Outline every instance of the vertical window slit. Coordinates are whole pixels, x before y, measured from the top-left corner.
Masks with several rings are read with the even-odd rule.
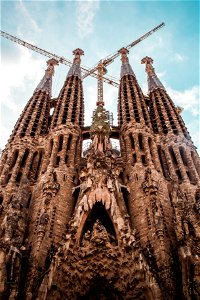
[[[22,174],[22,173],[23,172],[19,171],[16,178],[16,183],[19,184],[21,180]]]
[[[134,140],[132,133],[129,133],[129,136],[131,144],[132,149],[135,149],[135,145]]]
[[[165,153],[161,148],[161,146],[158,146],[158,153],[160,162],[164,177],[167,179],[171,179],[169,177],[169,170],[166,158]]]
[[[51,139],[50,142],[50,150],[49,148],[50,155],[50,157],[52,152],[53,146],[53,139]]]
[[[170,146],[169,149],[170,154],[174,165],[177,166],[178,164],[175,154],[173,150],[172,146]]]
[[[140,150],[141,150],[145,149],[143,147],[143,139],[142,134],[139,134],[138,137],[139,146]]]
[[[59,141],[58,152],[62,150],[63,142],[63,135],[60,135],[59,137]]]
[[[134,153],[132,159],[132,166],[134,166],[137,161],[136,153]]]
[[[145,165],[147,165],[145,155],[141,155],[141,158],[143,165],[147,166]]]
[[[130,213],[128,201],[128,196],[129,198],[128,194],[127,189],[123,187],[121,189],[124,201],[128,214],[130,215]]]
[[[34,179],[36,180],[38,176],[41,164],[43,153],[41,150],[39,153],[39,157],[38,164],[37,165],[35,174]]]
[[[67,150],[66,148],[67,151],[70,150],[72,138],[72,134],[69,134],[67,145]]]
[[[154,162],[155,158],[153,153],[153,149],[152,140],[151,138],[148,138],[148,143],[151,157],[152,162]]]
[[[20,164],[20,168],[24,167],[29,154],[29,150],[27,149],[26,149],[23,156]]]
[[[15,166],[18,156],[19,152],[18,148],[17,150],[15,150],[12,157],[12,161],[10,166],[10,170]]]

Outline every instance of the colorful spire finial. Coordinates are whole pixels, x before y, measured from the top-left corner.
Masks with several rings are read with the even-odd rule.
[[[124,47],[120,49],[119,52],[121,55],[121,59],[122,63],[129,63],[129,60],[127,54],[129,54],[129,51],[125,48]]]
[[[147,56],[141,60],[141,64],[144,64],[145,62],[146,66],[145,71],[147,72],[148,76],[148,86],[149,92],[151,92],[156,89],[159,88],[166,90],[162,84],[155,73],[155,71],[152,65],[153,63],[153,59]]]
[[[40,91],[46,92],[51,98],[52,82],[52,77],[54,74],[54,66],[57,65],[58,65],[58,61],[56,59],[52,58],[47,61],[48,68],[45,70],[45,74],[44,76],[40,82],[35,90],[35,92]]]
[[[121,55],[121,59],[122,63],[120,77],[121,78],[125,75],[133,75],[135,78],[135,75],[133,71],[131,65],[130,67],[128,56],[126,55],[130,52],[125,48],[121,48],[119,51],[119,52]]]
[[[70,76],[78,76],[81,80],[81,71],[80,66],[81,60],[81,56],[84,55],[84,51],[82,49],[78,48],[74,50],[73,53],[74,56],[73,63],[68,73],[67,78]]]

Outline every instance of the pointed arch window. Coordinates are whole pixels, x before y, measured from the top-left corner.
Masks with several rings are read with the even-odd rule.
[[[81,244],[83,243],[86,235],[90,235],[89,239],[92,238],[94,228],[98,221],[100,225],[104,227],[107,233],[108,239],[109,242],[113,243],[117,243],[116,234],[114,226],[110,217],[104,206],[101,202],[100,202],[95,203],[95,204],[90,212],[84,225],[83,228],[81,236],[80,243]]]

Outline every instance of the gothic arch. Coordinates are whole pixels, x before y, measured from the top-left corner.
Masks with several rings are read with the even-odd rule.
[[[96,221],[99,220],[100,222],[105,228],[108,234],[111,238],[117,242],[117,236],[116,232],[117,232],[115,225],[113,222],[111,217],[109,211],[107,211],[102,203],[103,202],[96,202],[92,208],[92,209],[85,213],[82,219],[81,224],[77,233],[77,241],[79,245],[81,244],[83,237],[88,230],[91,232]]]

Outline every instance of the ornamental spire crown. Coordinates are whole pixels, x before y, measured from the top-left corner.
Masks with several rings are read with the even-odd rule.
[[[71,66],[67,75],[67,78],[71,76],[78,76],[81,80],[81,70],[80,66],[81,60],[81,56],[84,55],[84,51],[82,49],[78,48],[73,51],[73,53],[74,57],[72,66]]]
[[[39,91],[46,92],[51,98],[52,86],[52,77],[54,74],[54,66],[57,65],[58,65],[58,61],[54,58],[52,58],[47,61],[47,66],[48,66],[46,70],[45,69],[45,74],[42,79],[38,85],[35,90],[35,92]]]
[[[104,107],[104,103],[102,102],[97,102],[97,107],[93,113],[92,124],[90,128],[90,134],[92,141],[93,149],[101,151],[99,152],[104,152],[104,150],[112,148],[111,144],[109,140],[109,136],[111,131],[109,113]]]
[[[122,63],[120,77],[121,78],[125,75],[133,75],[135,78],[135,75],[130,64],[129,65],[129,60],[127,54],[130,52],[125,48],[121,48],[119,51],[119,52],[121,55],[121,59]]]
[[[148,87],[149,93],[156,89],[160,88],[164,90],[165,90],[164,86],[162,84],[156,74],[154,69],[152,65],[153,63],[153,59],[147,56],[141,60],[142,65],[143,64],[146,64],[146,66],[145,70],[148,76]]]
[[[109,136],[110,132],[110,126],[109,113],[104,107],[104,103],[102,102],[97,102],[97,107],[94,111],[93,113],[92,124],[90,129],[91,137],[92,137],[97,134],[98,135]]]

